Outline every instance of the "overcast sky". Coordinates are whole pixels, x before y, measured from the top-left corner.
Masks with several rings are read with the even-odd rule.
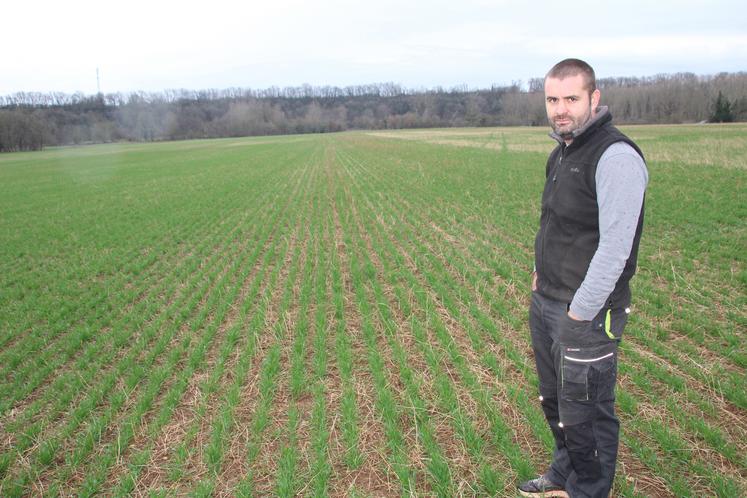
[[[543,76],[552,64],[566,57],[580,57],[593,65],[598,76],[646,76],[661,73],[685,72],[704,73],[747,71],[747,17],[742,2],[721,0],[590,2],[474,0],[425,1],[387,0],[248,0],[237,2],[225,0],[178,1],[136,0],[113,2],[106,0],[10,0],[2,5],[0,31],[0,94],[28,91],[97,92],[96,67],[100,69],[101,92],[157,91],[174,88],[201,89],[208,88],[290,86],[305,84],[342,86],[390,81],[411,88],[464,85],[474,88]]]

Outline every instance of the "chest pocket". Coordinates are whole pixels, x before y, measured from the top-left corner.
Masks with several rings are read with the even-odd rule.
[[[548,202],[558,218],[564,222],[581,225],[598,225],[598,205],[597,203],[595,179],[587,177],[593,173],[593,166],[586,163],[566,158],[556,167],[551,188],[553,193],[548,198]]]

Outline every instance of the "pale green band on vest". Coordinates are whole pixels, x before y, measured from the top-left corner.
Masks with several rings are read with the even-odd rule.
[[[610,339],[616,339],[614,335],[611,332],[611,309],[608,309],[606,314],[605,323],[605,331],[607,335]]]

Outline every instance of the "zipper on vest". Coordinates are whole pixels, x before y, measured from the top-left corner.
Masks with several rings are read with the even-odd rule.
[[[541,253],[539,259],[540,263],[543,268],[545,267],[546,241],[547,237],[546,234],[551,221],[551,216],[550,211],[548,208],[545,220],[544,225],[541,229],[542,233],[542,241],[540,247]],[[547,200],[548,204],[555,194],[558,173],[561,167],[565,151],[567,147],[565,144],[561,144],[560,154],[558,160],[557,165],[554,169],[552,181],[553,185],[550,189]]]
[[[557,167],[556,167],[554,172],[552,180],[554,184],[557,180],[557,177],[558,171],[561,167],[565,149],[564,145],[561,149],[560,156],[559,158]]]

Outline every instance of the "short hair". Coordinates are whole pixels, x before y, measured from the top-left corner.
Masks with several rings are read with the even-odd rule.
[[[584,61],[579,59],[569,58],[559,62],[553,66],[547,74],[545,79],[552,78],[563,79],[581,74],[585,81],[585,86],[590,94],[596,90],[596,86],[595,73],[592,67]]]

